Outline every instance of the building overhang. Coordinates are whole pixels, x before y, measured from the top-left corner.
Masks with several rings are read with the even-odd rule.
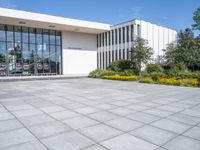
[[[99,23],[95,22],[87,21],[80,20],[67,18],[54,16],[36,13],[29,12],[18,10],[4,8],[0,8],[0,23],[2,24],[15,25],[31,27],[41,28],[57,30],[64,31],[69,31],[87,33],[92,34],[96,34],[111,30],[110,29],[111,25],[107,24]]]

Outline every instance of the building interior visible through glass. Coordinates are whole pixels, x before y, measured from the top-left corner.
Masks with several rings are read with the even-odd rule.
[[[28,75],[61,74],[61,32],[59,31],[44,29],[25,27],[5,25],[0,25],[0,76],[13,75]]]

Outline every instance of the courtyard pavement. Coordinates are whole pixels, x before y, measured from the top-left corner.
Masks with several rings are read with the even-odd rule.
[[[34,81],[4,82],[0,83],[0,150],[93,150],[200,150],[200,89],[171,86],[143,84],[132,82],[127,82],[81,78],[77,79],[56,80],[42,81]]]

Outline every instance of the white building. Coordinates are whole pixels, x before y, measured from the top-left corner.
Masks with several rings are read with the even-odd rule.
[[[98,43],[98,68],[105,68],[113,61],[121,59],[129,59],[129,56],[130,50],[133,45],[133,41],[138,37],[140,37],[148,41],[150,47],[153,49],[154,53],[153,59],[156,61],[162,56],[163,56],[163,49],[166,49],[167,44],[171,43],[176,41],[177,32],[174,30],[154,24],[140,20],[133,20],[127,22],[112,26],[110,30],[106,32],[102,33],[97,36]]]
[[[0,76],[17,75],[48,75],[52,74],[77,75],[86,75],[91,71],[97,68],[105,68],[111,62],[118,59],[127,59],[129,54],[128,52],[132,45],[133,40],[138,36],[148,40],[149,44],[154,50],[154,58],[163,54],[162,49],[164,49],[167,44],[176,40],[176,31],[140,20],[135,20],[113,26],[108,24],[99,23],[87,21],[66,18],[28,12],[10,9],[0,8]]]

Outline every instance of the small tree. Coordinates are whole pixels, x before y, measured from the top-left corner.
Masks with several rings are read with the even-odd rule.
[[[194,70],[194,68],[200,67],[199,61],[200,55],[200,51],[198,39],[197,37],[195,40],[194,35],[191,29],[188,28],[183,31],[180,31],[179,35],[178,33],[178,40],[177,44],[173,43],[169,44],[166,50],[165,51],[165,56],[166,64],[170,66],[170,65],[177,64],[183,64],[190,68]]]
[[[136,71],[140,72],[142,68],[142,65],[147,65],[147,64],[151,59],[152,54],[153,56],[153,51],[151,47],[148,46],[148,42],[147,41],[143,39],[138,37],[133,43],[133,45],[130,52],[131,52],[131,61],[136,70]]]
[[[200,8],[196,8],[198,9],[195,11],[193,16],[194,24],[192,25],[193,29],[198,30],[200,30]]]

